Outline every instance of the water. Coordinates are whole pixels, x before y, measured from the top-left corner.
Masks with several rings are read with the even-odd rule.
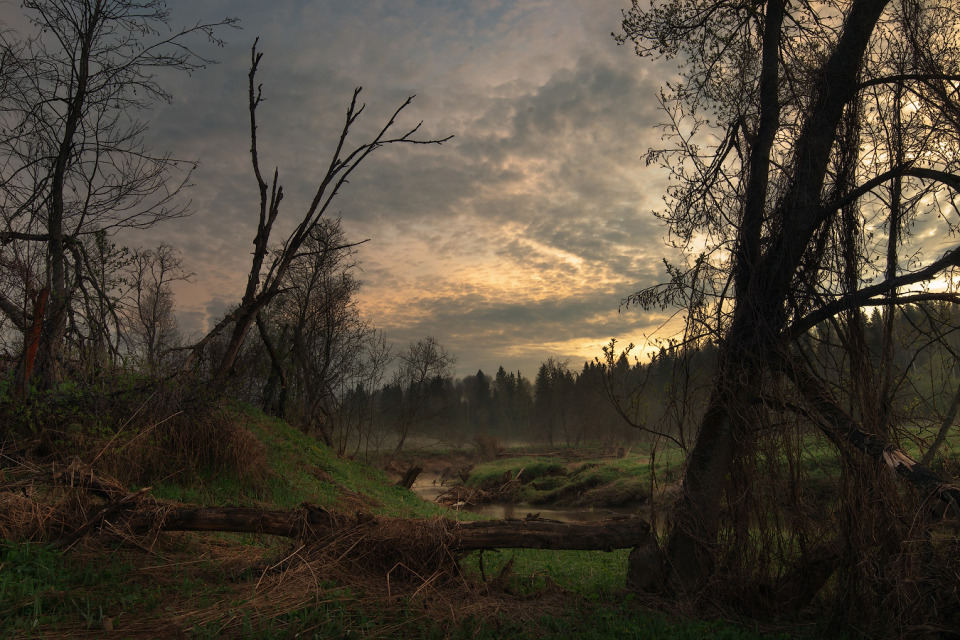
[[[521,519],[531,515],[537,515],[542,519],[556,520],[562,522],[596,522],[620,515],[633,515],[637,513],[637,509],[629,508],[566,508],[552,509],[526,504],[489,503],[466,507],[465,510],[498,519],[509,518]]]
[[[541,506],[526,504],[498,503],[483,504],[463,506],[461,510],[484,515],[495,519],[512,518],[522,519],[530,515],[537,515],[541,518],[566,522],[596,522],[620,515],[633,515],[639,513],[636,508],[545,508]],[[438,474],[421,474],[411,489],[425,500],[433,501],[450,487],[440,485]]]

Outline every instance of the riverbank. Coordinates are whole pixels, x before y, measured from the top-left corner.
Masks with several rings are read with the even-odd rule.
[[[429,525],[437,516],[460,519],[479,517],[432,504],[395,485],[381,471],[341,458],[282,421],[271,419],[243,407],[228,407],[199,418],[221,435],[245,446],[242,467],[203,468],[134,481],[126,460],[141,460],[137,447],[153,445],[133,433],[119,444],[78,422],[83,437],[69,440],[71,458],[78,461],[70,477],[113,478],[125,491],[119,504],[76,482],[63,484],[60,463],[47,459],[0,467],[0,636],[16,638],[95,638],[110,634],[125,638],[285,638],[290,637],[439,638],[698,637],[757,638],[757,632],[723,620],[691,620],[645,608],[624,586],[628,552],[517,550],[457,554],[421,547],[401,530],[374,545],[357,537],[325,541],[296,540],[252,534],[153,531],[145,535],[112,526],[105,500],[116,509],[154,505],[160,523],[166,510],[179,503],[256,506],[277,509],[311,508],[345,516],[360,512],[401,517]],[[65,547],[58,544],[66,532],[86,528],[84,535]],[[54,451],[61,441],[50,439]]]
[[[403,464],[422,466],[422,471],[411,489],[424,499],[454,508],[494,517],[523,517],[534,510],[544,517],[565,521],[592,521],[615,515],[649,512],[652,495],[660,502],[668,501],[680,468],[680,461],[661,455],[658,461],[658,476],[654,477],[648,455],[631,451],[566,450],[545,452],[530,448],[517,447],[499,453],[493,460],[479,461],[472,450],[455,450],[438,452],[408,460]]]

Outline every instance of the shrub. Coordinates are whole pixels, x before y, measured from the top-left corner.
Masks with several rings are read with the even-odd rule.
[[[481,434],[476,437],[474,441],[476,456],[478,462],[487,462],[496,459],[498,455],[503,453],[505,449],[501,442],[497,438],[485,434]]]

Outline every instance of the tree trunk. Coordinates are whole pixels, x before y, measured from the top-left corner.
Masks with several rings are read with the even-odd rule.
[[[946,415],[934,440],[927,452],[922,456],[921,463],[926,466],[930,466],[934,460],[939,449],[946,440],[947,436],[954,425],[957,415],[960,410],[960,386],[958,386]]]
[[[264,394],[262,410],[266,413],[284,419],[286,415],[285,411],[288,386],[288,379],[280,357],[269,335],[268,330],[260,314],[257,314],[256,323],[263,343],[267,350],[271,361],[271,371]],[[279,384],[279,391],[276,402],[274,402],[274,394],[277,384]],[[286,325],[281,332],[280,339],[282,343],[286,333]]]
[[[43,331],[39,345],[36,369],[45,388],[52,387],[57,380],[59,363],[66,326],[71,293],[67,285],[67,265],[64,227],[66,178],[87,98],[91,49],[96,30],[90,28],[83,36],[77,58],[77,75],[75,88],[69,97],[63,131],[51,171],[49,201],[47,205],[47,253],[48,285],[50,289],[48,314],[44,317]],[[100,10],[98,8],[90,19],[91,25],[99,23]]]
[[[771,212],[766,183],[769,158],[762,148],[750,157],[747,193],[732,266],[735,300],[734,317],[721,345],[714,389],[686,467],[681,498],[675,511],[675,524],[668,541],[667,552],[671,568],[669,581],[676,590],[687,593],[697,591],[714,569],[721,506],[727,474],[735,471],[731,465],[748,436],[755,389],[784,351],[789,316],[786,307],[795,283],[794,279],[816,230],[827,221],[829,214],[821,207],[824,182],[844,110],[856,93],[860,68],[850,60],[861,61],[873,31],[889,0],[854,0],[847,14],[838,43],[819,71],[813,99],[792,152],[798,163],[783,197]],[[765,136],[757,143],[764,143],[779,124],[779,101],[774,91],[767,90],[777,75],[779,30],[784,5],[778,0],[769,0],[766,5],[760,123]],[[778,221],[768,242],[761,242],[765,220]]]
[[[757,336],[743,336],[734,326],[728,339],[721,348],[715,385],[706,411],[701,421],[695,445],[688,457],[681,490],[681,497],[674,510],[674,525],[669,536],[666,549],[670,570],[667,576],[671,589],[681,593],[695,593],[715,568],[714,548],[718,537],[725,485],[741,441],[745,437],[752,413],[757,410],[752,406],[761,377],[761,359],[757,357],[760,351],[769,351],[769,345],[761,346]]]
[[[397,482],[397,485],[406,489],[411,489],[417,478],[424,469],[419,465],[415,464],[411,464],[406,471],[402,479]]]
[[[733,426],[730,414],[720,394],[715,392],[700,426],[700,434],[689,456],[682,486],[681,498],[674,511],[674,525],[668,538],[667,549],[670,570],[668,577],[671,587],[678,592],[695,592],[714,567],[713,549],[719,529],[719,521],[724,484],[734,453]]]
[[[590,523],[564,523],[535,519],[462,522],[442,519],[446,535],[437,540],[454,550],[464,551],[498,548],[566,549],[577,550],[608,550],[645,545],[649,539],[650,525],[639,517],[631,516]],[[238,507],[208,507],[188,506],[174,509],[165,514],[159,527],[163,531],[193,531],[255,533],[295,538],[327,536],[358,527],[366,527],[372,531],[382,524],[385,529],[396,527],[404,522],[414,523],[419,521],[359,514],[341,518],[321,509],[314,508],[286,511]],[[156,525],[151,515],[134,514],[127,522],[136,533],[148,531]]]
[[[223,356],[213,376],[216,379],[222,379],[228,377],[232,370],[237,357],[249,331],[254,325],[259,312],[260,306],[252,311],[240,316],[237,320]]]
[[[817,427],[836,444],[848,443],[880,464],[884,465],[899,476],[907,480],[924,498],[931,509],[960,519],[960,487],[945,481],[924,464],[913,459],[910,455],[888,442],[884,437],[868,433],[832,399],[829,392],[820,381],[801,368],[788,363],[782,368],[784,373],[793,380],[799,390],[819,416]]]
[[[21,364],[21,369],[18,376],[16,393],[18,397],[22,398],[26,397],[30,380],[32,376],[39,345],[49,291],[49,287],[45,287],[39,292],[33,311],[33,320],[26,333],[23,358]]]

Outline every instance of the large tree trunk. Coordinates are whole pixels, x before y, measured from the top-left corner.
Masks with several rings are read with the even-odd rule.
[[[679,592],[695,593],[715,568],[714,548],[718,537],[726,483],[735,460],[759,409],[757,399],[764,369],[763,362],[774,347],[768,337],[776,334],[755,329],[763,324],[759,321],[759,312],[748,314],[740,312],[737,316],[726,341],[721,345],[714,387],[693,448],[688,457],[679,501],[674,512],[674,525],[668,539],[667,548],[669,571],[667,575],[671,588]],[[643,571],[638,566],[630,571]]]
[[[37,355],[36,368],[42,385],[46,388],[52,387],[57,380],[71,294],[67,282],[66,236],[64,230],[66,178],[86,102],[90,70],[89,66],[92,42],[96,34],[94,29],[88,27],[81,42],[77,60],[77,75],[75,88],[69,98],[62,136],[50,175],[50,192],[47,207],[47,259],[49,299]],[[90,19],[91,25],[99,22],[99,8]]]
[[[673,528],[669,536],[666,550],[670,569],[667,575],[672,589],[681,592],[695,592],[704,578],[712,573],[714,566],[713,548],[718,534],[724,485],[735,451],[733,432],[735,427],[728,407],[718,389],[713,396],[700,426],[700,434],[688,458],[680,500],[675,508]],[[628,574],[645,573],[649,568],[640,566],[629,566]]]
[[[237,320],[226,348],[223,356],[216,370],[212,376],[216,379],[222,379],[228,377],[232,370],[237,357],[250,330],[254,326],[259,313],[260,307],[257,307],[253,310],[240,316]]]
[[[696,591],[713,572],[725,483],[748,435],[758,386],[784,352],[788,317],[787,306],[795,278],[815,231],[830,218],[822,206],[822,189],[844,110],[856,94],[861,61],[877,21],[890,0],[853,0],[837,44],[819,71],[816,90],[795,145],[796,166],[790,184],[772,212],[766,183],[770,160],[765,146],[780,125],[779,98],[769,87],[776,82],[783,3],[775,0],[766,3],[763,68],[761,77],[758,145],[749,159],[747,193],[733,258],[735,305],[733,320],[721,345],[714,387],[694,447],[688,459],[681,493],[667,547],[670,585],[682,592]]]

